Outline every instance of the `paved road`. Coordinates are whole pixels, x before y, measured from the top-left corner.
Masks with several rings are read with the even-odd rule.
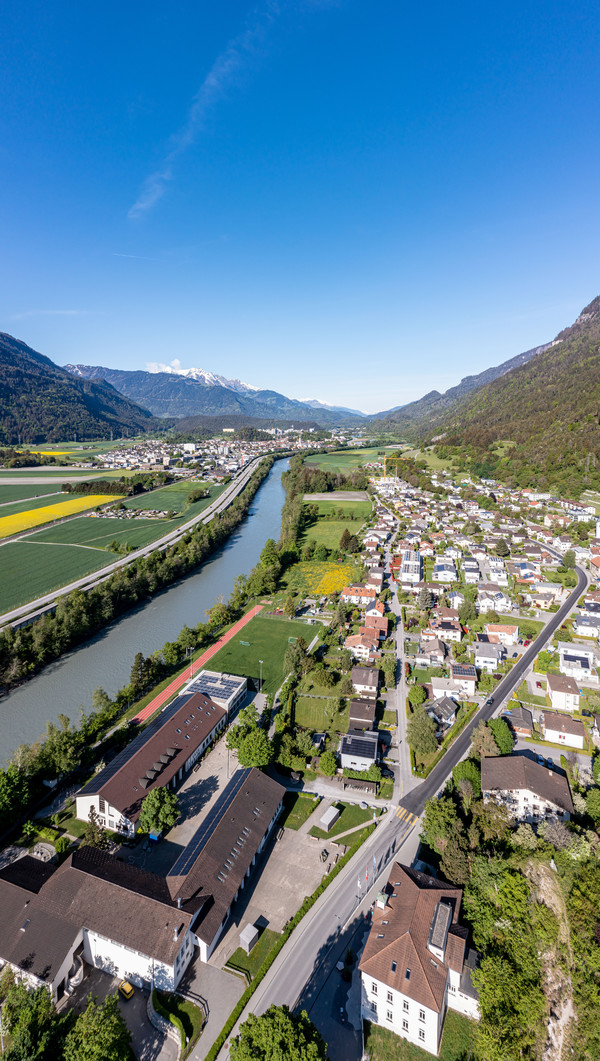
[[[420,816],[428,799],[435,795],[445,782],[454,767],[466,754],[469,748],[473,729],[481,721],[488,721],[507,700],[532,665],[537,655],[549,641],[554,633],[574,608],[588,584],[588,577],[584,570],[577,567],[578,584],[567,600],[555,614],[551,616],[543,630],[506,677],[498,685],[493,695],[480,709],[450,747],[440,762],[421,785],[402,799],[401,804],[408,810]]]
[[[72,582],[61,589],[45,595],[21,607],[0,615],[0,627],[54,603],[57,599],[79,588],[89,588],[104,580],[114,571],[128,565],[141,556],[145,556],[158,549],[162,551],[181,539],[192,527],[201,522],[207,523],[226,508],[242,490],[255,470],[256,463],[268,455],[262,455],[251,460],[242,471],[235,477],[222,494],[199,514],[173,531],[148,545],[129,554],[124,558],[78,580]]]

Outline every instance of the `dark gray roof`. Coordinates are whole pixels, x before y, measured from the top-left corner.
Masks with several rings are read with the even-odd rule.
[[[369,758],[376,762],[378,749],[378,741],[377,734],[358,730],[351,730],[342,739],[340,748],[341,754],[358,756],[362,758]]]

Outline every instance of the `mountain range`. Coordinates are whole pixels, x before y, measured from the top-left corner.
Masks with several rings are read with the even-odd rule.
[[[19,340],[5,333],[0,333],[0,444],[38,443],[76,437],[80,440],[111,436],[111,432],[119,436],[132,435],[156,429],[154,417],[146,410],[137,406],[102,379],[94,381],[77,378]]]

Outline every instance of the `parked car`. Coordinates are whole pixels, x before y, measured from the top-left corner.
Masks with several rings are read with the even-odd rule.
[[[545,763],[543,756],[539,755],[538,754],[537,759],[538,764],[543,766]]]
[[[547,765],[551,770],[553,766],[553,759],[550,757],[548,757],[547,761]]]
[[[531,641],[532,640],[528,639],[523,642],[524,647],[528,647],[531,643]]]
[[[536,687],[540,689],[542,688],[542,684],[541,681],[536,681]]]
[[[130,982],[126,980],[124,980],[119,983],[118,987],[118,991],[125,1000],[129,1000],[133,997],[134,993],[134,989]]]

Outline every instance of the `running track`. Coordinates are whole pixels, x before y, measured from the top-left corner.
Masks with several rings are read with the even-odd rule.
[[[213,656],[226,644],[241,631],[246,624],[263,609],[263,605],[256,605],[212,646],[191,665],[191,675],[203,669]],[[169,686],[159,694],[138,714],[131,721],[140,723],[144,722],[170,699],[180,688],[190,680],[190,672],[186,667],[185,671],[177,676]]]

